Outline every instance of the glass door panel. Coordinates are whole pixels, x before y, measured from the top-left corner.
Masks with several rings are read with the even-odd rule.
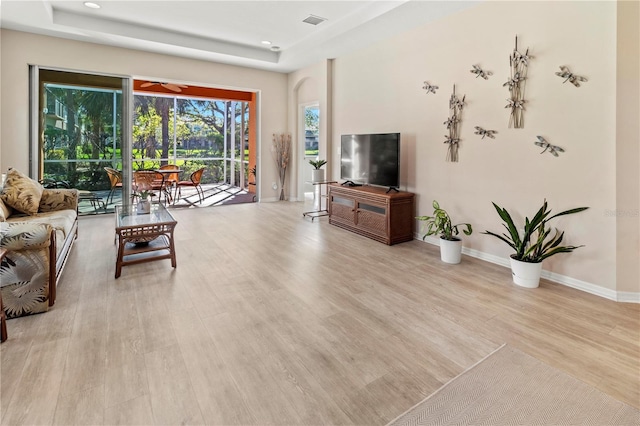
[[[123,118],[123,102],[122,79],[118,78],[48,70],[39,70],[40,135],[38,164],[39,164],[38,176],[46,187],[68,187],[80,190],[79,214],[97,214],[112,211],[116,200],[121,200],[121,186],[118,192],[112,190],[112,182],[104,167],[122,170]]]
[[[221,101],[196,99],[185,99],[179,98],[177,102],[177,128],[175,153],[176,163],[184,171],[183,176],[187,180],[190,174],[201,168],[206,167],[201,180],[203,184],[212,184],[224,181],[225,166],[224,161],[224,136],[225,130],[224,119],[226,111],[225,102]]]
[[[318,159],[319,147],[319,130],[320,126],[319,107],[316,103],[316,105],[305,106],[303,115],[304,123],[304,156],[303,160],[304,180],[304,194],[312,193],[314,189],[312,184],[306,183],[312,181],[312,174],[313,166],[309,165],[309,160],[314,160]]]

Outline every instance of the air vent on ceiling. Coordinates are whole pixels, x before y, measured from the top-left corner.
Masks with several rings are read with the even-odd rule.
[[[301,22],[304,22],[313,25],[317,25],[327,20],[328,19],[324,18],[314,15],[310,15]]]

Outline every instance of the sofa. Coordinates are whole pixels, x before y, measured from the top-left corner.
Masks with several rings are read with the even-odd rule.
[[[45,189],[37,182],[18,172],[10,170],[0,196],[0,246],[8,250],[7,254],[0,265],[0,288],[4,310],[8,319],[47,311],[55,302],[57,285],[78,232],[78,191],[74,189]]]

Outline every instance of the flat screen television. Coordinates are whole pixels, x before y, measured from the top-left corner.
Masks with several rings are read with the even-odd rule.
[[[341,136],[341,179],[346,180],[345,184],[363,185],[374,185],[395,188],[399,188],[400,150],[400,133],[387,133],[383,134],[353,134]]]

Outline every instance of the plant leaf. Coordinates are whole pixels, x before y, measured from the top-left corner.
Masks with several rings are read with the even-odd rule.
[[[515,250],[517,250],[516,247],[513,242],[502,236],[489,231],[486,231],[482,233],[484,234],[491,235],[505,242],[506,243]]]
[[[546,220],[550,220],[556,217],[558,217],[564,215],[572,214],[580,212],[588,209],[590,207],[580,207],[578,208],[570,209],[554,215],[550,217]]]

